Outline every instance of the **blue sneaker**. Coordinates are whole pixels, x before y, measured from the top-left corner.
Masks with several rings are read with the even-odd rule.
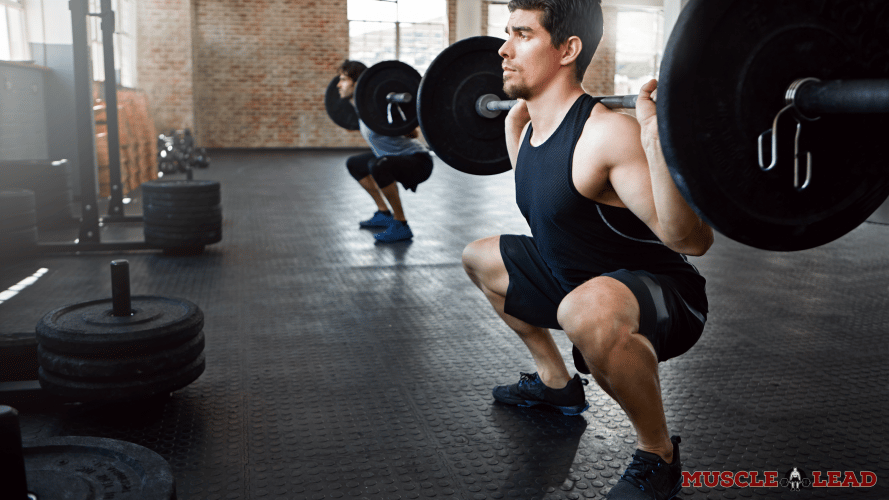
[[[385,231],[374,234],[374,238],[379,241],[385,243],[391,243],[399,241],[411,239],[413,237],[413,233],[407,223],[399,221],[393,219],[393,221]]]
[[[394,220],[392,213],[385,213],[381,211],[376,211],[370,219],[359,222],[359,228],[388,228]]]
[[[504,386],[497,386],[492,391],[494,399],[502,403],[527,407],[538,405],[544,405],[557,409],[566,415],[579,415],[589,407],[585,397],[583,386],[589,382],[577,375],[562,389],[552,389],[546,386],[540,379],[537,373],[522,373],[518,383]]]

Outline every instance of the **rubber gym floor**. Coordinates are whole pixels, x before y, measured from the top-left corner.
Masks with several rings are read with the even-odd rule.
[[[490,390],[535,369],[520,340],[500,320],[460,267],[465,244],[488,235],[529,232],[515,205],[512,173],[472,178],[437,161],[432,177],[414,193],[403,193],[405,209],[416,237],[410,242],[379,244],[357,223],[373,213],[373,203],[344,169],[349,150],[216,150],[209,169],[196,171],[196,178],[222,182],[223,240],[196,256],[171,256],[155,251],[43,254],[0,265],[0,291],[43,268],[49,269],[36,283],[0,305],[0,332],[29,332],[44,313],[67,304],[110,297],[110,260],[129,260],[133,293],[187,298],[204,310],[207,369],[197,381],[137,413],[113,404],[59,404],[50,400],[20,407],[24,441],[53,436],[107,437],[132,442],[156,451],[172,465],[179,499],[567,499],[602,498],[623,472],[635,447],[635,433],[623,411],[592,382],[585,389],[591,408],[580,417],[494,403]],[[711,310],[703,337],[691,351],[659,366],[670,433],[682,436],[681,454],[686,471],[753,471],[758,479],[773,470],[782,478],[795,466],[812,479],[814,471],[875,471],[878,483],[870,488],[830,487],[683,487],[680,499],[889,498],[889,362],[889,210],[884,206],[870,220],[839,240],[812,250],[788,253],[756,250],[719,235],[707,256],[691,259],[706,278]],[[103,241],[141,238],[139,224],[111,224],[103,227]],[[553,334],[570,364],[570,346],[562,332]]]

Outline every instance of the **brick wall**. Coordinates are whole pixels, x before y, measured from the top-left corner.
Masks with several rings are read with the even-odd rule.
[[[196,0],[195,60],[196,120],[202,133],[204,146],[213,147],[313,147],[358,146],[364,144],[359,134],[343,130],[332,123],[324,110],[323,95],[338,66],[348,55],[348,28],[346,0],[261,0],[246,2],[235,0]]]
[[[447,0],[448,29],[449,37],[449,44],[453,44],[456,40],[456,6],[457,0]]]
[[[192,41],[193,11],[190,0],[139,0],[136,4],[138,9],[139,33],[137,44],[137,64],[138,86],[148,97],[150,114],[158,131],[167,131],[171,129],[191,128],[196,133],[195,120]]]
[[[366,145],[359,134],[341,129],[330,121],[323,106],[323,95],[341,61],[348,56],[347,0],[139,0],[139,86],[148,95],[152,115],[159,131],[187,127],[192,129],[200,146],[233,148],[298,147],[362,147]],[[594,94],[613,94],[615,8],[605,8],[605,36],[582,83],[587,92]],[[455,36],[456,0],[447,0],[450,38]]]
[[[616,38],[617,8],[609,6],[603,6],[604,34],[595,54],[585,73],[582,86],[586,92],[592,95],[613,95],[614,89]]]

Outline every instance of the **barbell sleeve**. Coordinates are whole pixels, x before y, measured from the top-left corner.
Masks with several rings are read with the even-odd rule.
[[[814,119],[822,114],[855,113],[889,113],[889,79],[833,80],[823,81],[813,78],[809,78],[804,81],[799,80],[792,84],[786,97],[789,104],[794,104],[800,113],[805,117]]]
[[[518,103],[518,100],[497,100],[485,103],[485,108],[490,111],[500,111],[509,110]]]
[[[414,97],[411,94],[406,92],[402,93],[391,92],[387,94],[386,99],[388,102],[395,103],[410,103]]]

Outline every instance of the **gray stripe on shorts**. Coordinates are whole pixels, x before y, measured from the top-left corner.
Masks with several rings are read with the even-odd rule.
[[[649,277],[641,274],[636,274],[646,285],[652,293],[652,298],[654,302],[658,318],[658,324],[670,317],[666,307],[665,300],[663,295],[663,291],[658,283],[657,283]],[[679,297],[686,309],[690,312],[697,318],[701,325],[704,325],[706,321],[704,315],[694,308],[690,306],[687,302],[679,293],[674,294]]]

